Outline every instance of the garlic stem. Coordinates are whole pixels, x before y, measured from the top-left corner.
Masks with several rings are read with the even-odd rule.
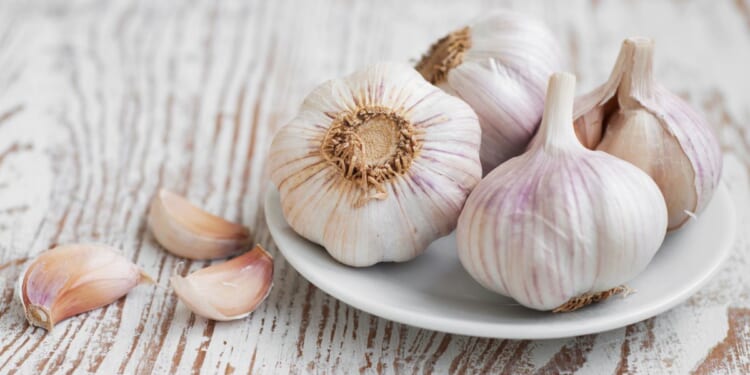
[[[637,37],[633,37],[625,40],[621,49],[617,64],[620,66],[620,69],[615,68],[614,72],[621,72],[622,76],[618,90],[618,101],[622,109],[641,109],[642,105],[639,100],[652,97],[654,84],[653,75],[653,58],[654,42],[651,38]]]
[[[547,92],[544,112],[538,138],[547,150],[578,148],[583,147],[577,139],[573,125],[573,106],[575,95],[575,88],[576,80],[575,76],[569,73],[556,73],[551,76]]]

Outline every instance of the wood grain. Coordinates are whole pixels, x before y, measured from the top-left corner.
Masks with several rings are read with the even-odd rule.
[[[512,1],[425,2],[305,1],[58,1],[44,2],[4,0],[0,6],[0,373],[524,373],[750,373],[750,235],[741,229],[730,261],[710,284],[684,304],[660,316],[618,330],[563,340],[531,341],[495,340],[444,334],[401,325],[355,310],[324,294],[297,274],[277,251],[265,224],[261,197],[268,180],[264,161],[273,132],[293,116],[305,94],[321,82],[379,60],[413,61],[433,39],[491,8],[506,6],[544,18],[570,52],[570,70],[578,74],[581,92],[605,80],[623,37],[648,34],[657,40],[656,73],[663,83],[706,112],[719,134],[725,155],[724,181],[733,195],[742,229],[747,226],[750,203],[750,103],[748,99],[750,55],[750,4],[746,0],[706,1],[581,1],[560,3]],[[267,301],[246,320],[216,324],[191,315],[167,287],[169,275],[200,269],[210,262],[183,262],[159,249],[144,222],[150,198],[160,186],[176,190],[215,213],[250,226],[257,240],[276,255],[275,286]],[[141,286],[115,304],[62,322],[52,335],[27,325],[13,300],[13,284],[29,259],[55,243],[100,241],[117,247],[159,281],[156,287]]]

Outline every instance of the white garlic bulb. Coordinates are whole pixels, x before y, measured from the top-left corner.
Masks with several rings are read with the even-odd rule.
[[[352,266],[367,266],[383,261],[406,261],[420,254],[434,240],[453,231],[467,195],[482,177],[479,156],[481,132],[476,115],[466,103],[443,92],[423,79],[413,68],[401,63],[380,63],[346,77],[326,82],[309,94],[295,119],[277,133],[271,146],[269,159],[272,180],[279,189],[283,213],[290,226],[303,237],[322,245],[339,262]]]
[[[437,41],[417,64],[416,68],[427,80],[448,92],[463,99],[477,112],[482,128],[482,144],[480,155],[485,174],[506,160],[523,152],[537,129],[544,106],[544,96],[548,78],[552,73],[561,69],[563,64],[562,53],[552,33],[540,22],[524,15],[508,11],[497,11],[480,18],[471,25],[455,31]]]
[[[623,289],[619,287],[645,269],[665,237],[667,218],[665,203],[657,186],[649,176],[629,163],[603,152],[587,150],[576,138],[572,122],[575,76],[565,73],[552,75],[548,89],[543,120],[539,132],[525,153],[502,164],[482,180],[471,194],[459,219],[457,234],[459,257],[466,270],[483,286],[500,294],[512,297],[524,306],[539,310],[569,311]]]
[[[574,113],[576,132],[585,146],[604,151],[634,164],[650,175],[661,189],[667,204],[670,230],[677,229],[703,209],[711,198],[720,178],[722,165],[721,150],[717,140],[706,120],[683,100],[655,82],[652,76],[653,54],[653,40],[645,38],[631,38],[624,41],[615,67],[608,81],[589,94],[577,99]]]

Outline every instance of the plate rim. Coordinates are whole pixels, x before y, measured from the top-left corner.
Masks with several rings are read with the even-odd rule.
[[[728,216],[727,234],[717,248],[721,252],[699,277],[690,286],[670,295],[659,303],[653,304],[629,314],[609,319],[596,319],[589,324],[572,327],[556,327],[542,324],[530,330],[525,325],[523,333],[513,329],[512,324],[504,324],[469,321],[458,321],[454,319],[422,314],[361,297],[355,293],[348,293],[301,265],[301,260],[289,255],[284,244],[287,240],[271,222],[273,221],[268,207],[277,202],[277,212],[288,227],[277,198],[274,203],[274,198],[279,192],[273,183],[268,184],[264,201],[264,214],[269,231],[277,247],[289,264],[302,276],[322,291],[354,308],[388,320],[424,329],[453,334],[502,339],[557,339],[597,333],[612,330],[636,323],[660,314],[684,302],[710,281],[720,269],[731,253],[732,245],[736,236],[736,214],[732,205],[728,189],[723,182],[718,186],[710,203],[717,199],[726,200],[724,215]]]

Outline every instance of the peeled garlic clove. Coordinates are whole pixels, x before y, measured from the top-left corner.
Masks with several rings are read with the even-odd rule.
[[[273,269],[273,258],[258,244],[253,250],[226,262],[205,268],[190,274],[186,277],[175,275],[169,281],[180,300],[193,312],[198,315],[212,320],[223,321],[240,319],[250,314],[268,295],[272,287]]]
[[[472,192],[459,219],[457,230],[458,255],[463,266],[483,286],[500,294],[512,297],[522,305],[539,310],[569,311],[626,289],[620,285],[627,282],[644,270],[660,246],[666,234],[667,218],[665,203],[657,186],[649,176],[633,165],[606,153],[586,149],[577,141],[572,123],[575,77],[567,73],[553,74],[548,88],[545,112],[539,132],[525,153],[506,162],[487,175]]]
[[[453,231],[467,195],[482,177],[479,154],[481,131],[475,114],[467,104],[430,84],[408,65],[397,63],[380,63],[344,78],[330,81],[317,88],[306,98],[297,117],[277,133],[270,148],[269,163],[272,180],[279,189],[283,213],[290,226],[303,237],[322,245],[339,262],[353,266],[367,266],[383,261],[406,261],[422,253],[432,241]]]
[[[711,198],[720,178],[722,165],[720,146],[705,119],[684,101],[654,81],[652,72],[654,42],[649,38],[631,38],[624,41],[615,67],[608,81],[589,94],[577,99],[575,113],[575,124],[578,137],[588,147],[604,151],[634,164],[650,175],[656,182],[665,198],[669,214],[669,230],[681,227],[695,213],[701,212]]]
[[[563,66],[562,53],[552,33],[540,22],[521,14],[507,11],[499,11],[483,16],[474,23],[451,33],[436,42],[417,64],[416,68],[427,80],[467,102],[477,113],[482,129],[481,161],[485,174],[504,161],[523,152],[538,127],[544,106],[544,95],[548,77]]]
[[[192,204],[184,198],[166,190],[161,189],[154,198],[151,204],[149,215],[149,225],[154,236],[165,249],[174,254],[181,257],[200,260],[226,257],[248,246],[251,240],[249,230],[240,224],[233,223],[204,211]]]
[[[144,274],[140,269],[109,246],[92,244],[70,244],[56,247],[43,253],[32,262],[19,279],[18,292],[26,317],[30,324],[44,328],[50,332],[56,323],[72,316],[107,305],[121,298],[141,282],[152,282],[151,278]]]

